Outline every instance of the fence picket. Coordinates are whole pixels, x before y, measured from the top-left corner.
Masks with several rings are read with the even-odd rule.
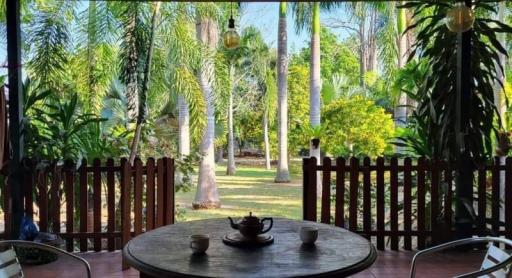
[[[335,225],[339,227],[344,227],[345,225],[344,207],[345,203],[345,159],[340,157],[336,159],[336,189],[335,212]],[[305,179],[308,177],[304,176],[303,178]]]
[[[506,167],[505,174],[505,226],[505,237],[510,239],[511,237],[512,239],[512,197],[511,199],[512,193],[512,157],[507,157],[505,163]]]
[[[48,196],[47,192],[48,188],[47,184],[48,178],[48,174],[49,173],[45,172],[38,175],[39,203],[39,225],[40,231],[44,232],[48,232]]]
[[[108,215],[107,232],[112,234],[116,229],[115,224],[116,226],[116,215],[115,208],[116,204],[115,199],[115,182],[114,161],[112,158],[109,158],[106,163],[107,169],[107,217]],[[107,242],[107,247],[109,251],[115,251],[115,238],[108,237]]]
[[[452,209],[453,199],[453,193],[452,186],[453,178],[451,165],[445,162],[443,163],[444,173],[444,180],[446,187],[445,199],[444,208],[444,220],[446,227],[445,231],[443,231],[443,235],[446,237],[441,240],[446,241],[452,241],[452,222],[453,213]]]
[[[151,230],[155,228],[155,218],[154,220],[155,212],[155,160],[152,158],[148,158],[146,165],[146,230]]]
[[[384,183],[384,158],[380,157],[377,160],[376,177],[377,175],[377,189],[376,187],[377,195],[376,205],[377,209],[377,250],[384,250],[385,248],[384,241],[385,219],[385,212]]]
[[[167,158],[164,158],[165,162],[165,175],[164,173],[166,185],[164,192],[165,192],[165,203],[164,201],[165,207],[165,225],[173,224],[175,215],[174,210],[175,205],[174,204],[174,175],[173,171],[174,165],[174,160]]]
[[[134,191],[133,195],[134,211],[134,232],[135,236],[136,236],[142,233],[142,212],[143,190],[143,186],[142,175],[143,177],[142,168],[142,162],[140,159],[136,159],[134,163],[135,172],[134,173]]]
[[[412,250],[412,240],[411,236],[412,224],[411,217],[412,219],[412,207],[411,209],[412,201],[411,203],[412,197],[411,192],[412,187],[412,183],[411,166],[412,165],[411,158],[408,157],[404,159],[404,186],[403,190],[404,198],[404,233],[405,231],[404,240],[404,250]]]
[[[50,170],[51,172],[50,198],[51,202],[50,207],[51,209],[50,218],[52,225],[52,233],[60,233],[60,193],[59,195],[60,187],[60,167],[56,163],[52,165]]]
[[[331,210],[330,198],[331,194],[330,192],[331,172],[331,159],[328,157],[324,157],[323,162],[322,182],[321,211],[321,222],[326,224],[330,224]]]
[[[398,159],[395,157],[393,157],[390,162],[390,228],[393,233],[391,236],[391,250],[398,250],[398,239],[399,239],[397,234],[398,230]]]
[[[434,227],[438,227],[439,223],[438,224],[439,214],[439,180],[440,182],[439,175],[439,161],[432,160],[430,165],[431,169],[431,188],[430,186],[431,202],[430,227],[432,242],[436,246],[439,241],[440,234],[438,229],[434,229]]]
[[[315,156],[304,160],[303,172],[308,174],[308,179],[303,181],[305,184],[303,194],[304,204],[308,204],[303,207],[304,220],[317,221],[317,172],[316,168],[317,166],[317,162]]]
[[[500,157],[495,157],[494,162],[491,173],[492,173],[492,189],[491,193],[492,203],[491,209],[492,223],[492,229],[493,233],[498,234],[500,227],[499,223],[500,217],[500,172],[499,167],[501,163]]]
[[[164,172],[163,174],[164,168],[164,160],[160,158],[160,159],[157,160],[157,199],[156,228],[160,227],[164,225]]]
[[[487,179],[487,173],[484,166],[481,166],[478,170],[478,216],[480,228],[481,229],[485,228],[486,224],[485,224],[487,205],[486,195]]]
[[[356,231],[358,222],[358,198],[359,176],[359,160],[355,157],[350,158],[350,182],[349,215],[349,231]]]
[[[66,203],[66,233],[72,233],[74,230],[74,201],[75,203],[74,196],[74,177],[75,171],[73,161],[67,160],[64,165],[64,187]],[[69,252],[73,251],[74,247],[72,238],[66,238],[66,250]]]
[[[121,189],[121,208],[122,244],[123,246],[130,240],[131,236],[131,195],[131,181],[132,173],[131,168],[129,162],[125,159],[121,159],[121,184],[120,182]],[[123,259],[123,263],[122,268],[126,270],[129,266]]]
[[[87,233],[87,224],[88,204],[87,171],[87,160],[83,159],[79,170],[80,194],[79,192],[80,208],[80,233]],[[83,252],[87,251],[88,247],[87,246],[87,238],[80,238],[80,251]]]
[[[425,226],[425,167],[425,159],[422,157],[418,159],[417,170],[417,231],[418,235],[417,240],[418,249],[425,249],[425,233],[426,235]]]
[[[95,233],[101,233],[101,209],[102,211],[101,202],[101,162],[99,158],[95,158],[93,162],[93,225]],[[94,251],[98,252],[101,251],[101,238],[94,238]]]
[[[363,232],[367,239],[370,239],[372,213],[371,210],[371,172],[370,170],[371,162],[369,157],[365,157],[363,163]]]

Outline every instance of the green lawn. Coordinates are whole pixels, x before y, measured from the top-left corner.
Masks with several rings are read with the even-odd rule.
[[[295,178],[290,184],[280,184],[274,183],[275,169],[269,170],[259,166],[237,166],[237,171],[235,176],[225,176],[225,165],[221,165],[217,167],[216,175],[222,207],[220,209],[202,210],[192,210],[191,205],[195,195],[195,187],[191,191],[185,193],[181,192],[176,195],[176,200],[180,208],[185,212],[179,221],[232,216],[238,217],[246,215],[251,211],[258,217],[268,216],[279,217],[285,217],[295,219],[301,219],[302,215],[302,187],[301,180]]]

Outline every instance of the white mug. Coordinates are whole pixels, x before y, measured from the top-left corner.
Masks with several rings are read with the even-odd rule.
[[[193,253],[196,254],[200,254],[205,252],[209,247],[209,235],[207,234],[194,234],[189,237],[190,239],[190,249],[191,247]]]
[[[304,226],[300,228],[300,238],[304,244],[314,244],[318,237],[318,228],[309,226]]]

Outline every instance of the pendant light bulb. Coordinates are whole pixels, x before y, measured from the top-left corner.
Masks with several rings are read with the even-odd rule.
[[[240,41],[240,37],[235,28],[235,22],[232,15],[232,11],[231,10],[231,15],[229,20],[228,29],[223,35],[223,39],[225,47],[229,49],[236,49],[239,45]]]
[[[475,20],[475,16],[473,10],[469,7],[466,6],[464,2],[457,2],[446,14],[445,22],[448,29],[453,32],[466,32],[472,28]]]

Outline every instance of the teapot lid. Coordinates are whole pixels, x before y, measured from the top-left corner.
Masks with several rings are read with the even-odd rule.
[[[257,217],[252,215],[252,211],[251,213],[250,211],[249,216],[245,216],[242,221],[243,224],[247,224],[249,225],[256,224],[260,224],[260,219]]]

